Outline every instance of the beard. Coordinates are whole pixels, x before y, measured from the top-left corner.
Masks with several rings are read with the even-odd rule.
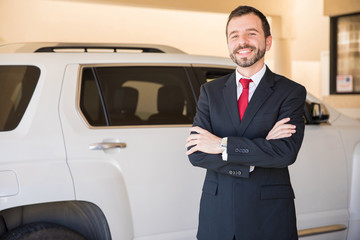
[[[249,67],[256,63],[259,60],[264,57],[266,51],[265,47],[261,49],[256,49],[258,48],[248,45],[244,45],[246,46],[240,46],[233,51],[230,55],[230,57],[234,63],[241,67]],[[255,54],[253,57],[249,58],[246,57],[242,58],[236,58],[236,52],[244,48],[248,48],[252,49]]]

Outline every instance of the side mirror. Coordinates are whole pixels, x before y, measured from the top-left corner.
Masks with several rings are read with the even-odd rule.
[[[320,103],[311,103],[313,102],[306,101],[304,109],[305,111],[305,120],[306,124],[314,124],[327,123],[329,118],[329,115],[328,111],[324,105]]]

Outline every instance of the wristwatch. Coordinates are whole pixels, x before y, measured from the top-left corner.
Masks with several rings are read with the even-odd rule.
[[[220,148],[223,150],[221,151],[225,151],[227,148],[227,142],[228,138],[226,137],[225,137],[221,139],[220,142]]]

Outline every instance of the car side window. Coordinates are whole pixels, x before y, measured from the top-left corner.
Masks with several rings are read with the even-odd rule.
[[[180,124],[192,124],[195,113],[195,104],[188,78],[187,69],[183,67],[139,66],[122,66],[116,67],[112,66],[106,67],[83,67],[81,81],[80,106],[81,111],[91,126],[116,126],[139,125]]]
[[[195,70],[196,74],[198,78],[201,83],[209,82],[217,78],[230,74],[235,72],[235,67],[233,68],[224,68],[206,67],[196,67]]]
[[[9,131],[14,129],[17,127],[23,116],[32,96],[38,81],[40,74],[40,68],[33,66],[0,66],[0,131]]]

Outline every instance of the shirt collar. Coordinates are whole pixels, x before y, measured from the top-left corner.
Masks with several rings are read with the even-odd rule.
[[[266,64],[264,64],[261,70],[254,74],[254,75],[250,77],[253,82],[249,84],[255,84],[256,87],[260,82],[262,78],[265,74],[266,70]],[[238,87],[240,85],[239,80],[242,78],[248,78],[243,76],[236,70],[235,69],[236,75],[236,83]]]

